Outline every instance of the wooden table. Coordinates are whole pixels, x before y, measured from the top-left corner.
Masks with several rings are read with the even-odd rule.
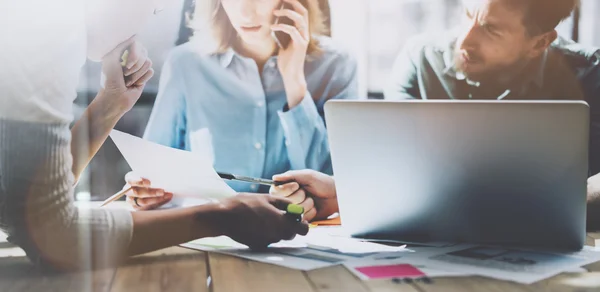
[[[341,266],[333,267],[307,272],[303,272],[218,254],[201,252],[178,247],[174,247],[133,258],[119,268],[89,272],[53,275],[40,273],[28,262],[21,250],[2,241],[0,236],[0,292],[15,291],[140,291],[144,292],[163,291],[343,291],[409,291],[413,292],[460,291],[600,291],[600,262],[585,267],[589,273],[563,274],[529,286],[479,277],[435,278],[431,284],[417,283],[395,283],[391,280],[362,282]],[[600,234],[588,234],[588,244],[596,244],[596,238],[600,239]]]

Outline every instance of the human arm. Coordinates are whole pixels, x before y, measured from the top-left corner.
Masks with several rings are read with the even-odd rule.
[[[106,83],[79,120],[75,124],[72,129],[72,141],[73,171],[76,182],[83,171],[103,144],[114,127],[124,114],[130,110],[140,97],[146,84],[153,76],[152,62],[148,58],[147,51],[135,38],[131,38],[115,48],[103,58],[103,73],[106,77]],[[126,49],[130,52],[123,68],[121,64],[121,57]]]
[[[350,54],[338,52],[329,53],[324,58],[328,64],[327,71],[322,78],[327,88],[321,92],[321,96],[314,96],[308,91],[300,103],[294,108],[285,108],[278,113],[284,137],[291,168],[296,170],[307,169],[314,169],[329,174],[333,173],[331,162],[327,131],[324,117],[317,107],[317,103],[324,103],[330,100],[349,100],[358,98],[358,78],[356,61]]]

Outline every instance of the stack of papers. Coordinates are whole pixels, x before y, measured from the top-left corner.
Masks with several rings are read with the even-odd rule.
[[[226,237],[213,238],[197,240],[183,246],[191,248],[222,253],[256,261],[273,264],[299,270],[309,270],[338,265],[343,265],[352,273],[362,280],[401,278],[480,276],[526,284],[531,284],[564,272],[583,271],[580,267],[600,260],[600,252],[592,248],[586,247],[582,251],[567,253],[495,247],[467,244],[448,244],[434,243],[425,247],[407,248],[403,245],[392,246],[362,241],[343,236],[339,229],[328,227],[312,228],[307,236],[300,236],[292,241],[285,241],[271,246],[266,252],[254,252],[247,247]]]
[[[390,246],[360,241],[350,238],[334,237],[321,232],[314,232],[306,236],[298,236],[295,240],[285,241],[272,245],[264,252],[252,251],[246,246],[236,242],[227,237],[206,238],[193,241],[182,246],[189,248],[226,254],[260,262],[273,264],[289,268],[307,271],[341,264],[345,262],[370,257],[379,254],[397,253],[406,251],[404,246]]]

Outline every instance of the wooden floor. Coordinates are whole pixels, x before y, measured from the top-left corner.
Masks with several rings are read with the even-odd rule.
[[[134,258],[119,268],[99,271],[57,275],[43,274],[35,270],[24,256],[21,250],[6,244],[0,244],[0,291],[61,291],[139,291],[143,292],[164,291],[344,291],[411,291],[415,292],[454,291],[471,291],[475,292],[488,291],[600,291],[600,262],[585,267],[590,273],[564,274],[529,286],[479,277],[445,278],[435,278],[431,284],[419,283],[397,283],[391,280],[362,282],[344,268],[340,266],[307,272],[303,272],[217,254],[201,252],[178,247],[174,247]]]

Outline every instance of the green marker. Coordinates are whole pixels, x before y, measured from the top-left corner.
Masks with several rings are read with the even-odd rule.
[[[286,216],[288,216],[292,219],[298,222],[300,222],[302,221],[302,217],[304,212],[304,208],[301,206],[294,204],[288,204],[287,208],[286,209]]]

